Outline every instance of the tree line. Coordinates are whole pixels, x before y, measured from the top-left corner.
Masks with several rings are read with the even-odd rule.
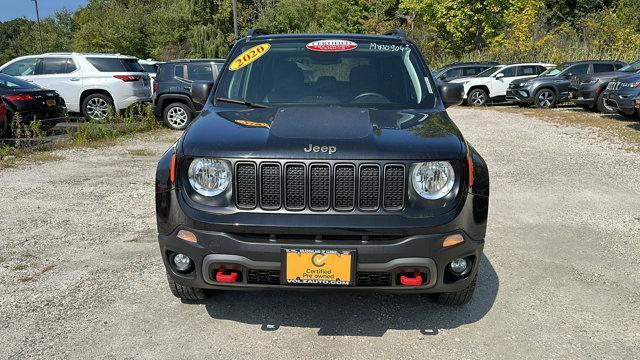
[[[249,28],[257,27],[280,33],[295,32],[381,33],[395,27],[403,27],[420,48],[434,67],[447,62],[465,60],[495,60],[505,62],[528,61],[546,61],[558,63],[569,60],[610,58],[630,61],[640,57],[640,1],[635,0],[300,0],[238,0],[238,21],[241,35]],[[232,0],[89,0],[87,4],[73,12],[62,10],[42,20],[44,52],[75,51],[119,53],[160,60],[180,58],[225,57],[234,42]],[[0,64],[20,55],[41,53],[37,24],[31,20],[19,18],[0,23]]]

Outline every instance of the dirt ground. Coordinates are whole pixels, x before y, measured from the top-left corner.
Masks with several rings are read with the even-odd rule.
[[[630,359],[640,357],[640,153],[627,150],[630,146],[595,129],[568,126],[529,116],[500,111],[453,108],[449,113],[488,163],[492,181],[488,235],[476,293],[470,304],[462,307],[439,306],[422,297],[370,293],[326,292],[219,292],[203,303],[184,304],[169,293],[156,241],[153,195],[153,178],[156,161],[180,134],[160,130],[113,147],[56,151],[55,161],[29,162],[0,171],[0,358],[127,358],[226,358],[311,358],[318,359],[421,358],[485,358]]]

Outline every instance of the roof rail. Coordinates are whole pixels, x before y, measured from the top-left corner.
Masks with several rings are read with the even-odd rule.
[[[400,38],[403,42],[406,42],[407,38],[407,36],[405,32],[401,29],[393,29],[385,33],[384,34],[384,35],[393,36]]]
[[[249,29],[246,36],[249,38],[254,37],[252,36],[267,35],[271,34],[266,30],[257,28],[256,28],[254,29]]]

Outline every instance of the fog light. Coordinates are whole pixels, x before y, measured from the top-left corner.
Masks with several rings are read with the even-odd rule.
[[[467,260],[463,258],[459,258],[454,260],[450,263],[450,267],[452,271],[452,272],[459,276],[465,275],[468,272],[469,268]]]
[[[191,266],[192,261],[189,257],[183,254],[176,254],[173,258],[173,262],[175,267],[177,271],[182,272],[186,272]]]

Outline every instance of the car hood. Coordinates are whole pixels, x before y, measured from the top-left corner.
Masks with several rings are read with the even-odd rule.
[[[327,106],[321,107],[292,107],[241,109],[207,107],[183,134],[181,149],[184,155],[237,158],[325,159],[329,160],[344,159],[392,159],[401,160],[405,159],[440,160],[462,158],[465,145],[462,135],[445,111],[381,110]]]
[[[624,75],[622,76],[616,77],[615,80],[618,81],[628,83],[640,81],[640,74],[634,73],[632,74],[628,73],[622,73],[627,75],[625,77]]]

